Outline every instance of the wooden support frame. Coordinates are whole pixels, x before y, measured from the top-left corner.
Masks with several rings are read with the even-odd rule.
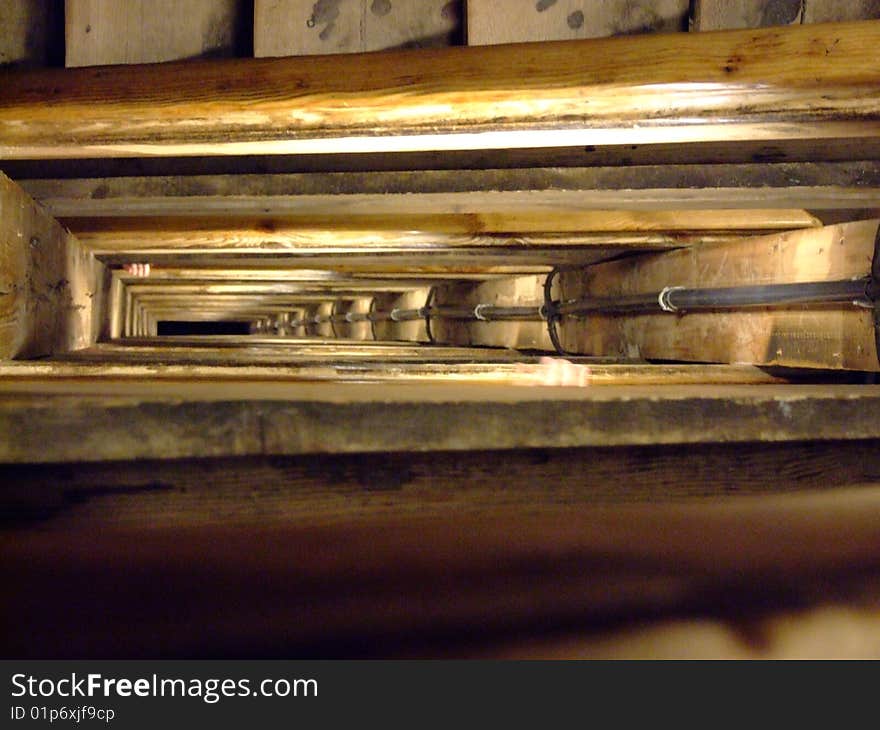
[[[74,178],[20,180],[19,184],[58,218],[233,215],[238,216],[393,216],[431,215],[454,210],[480,220],[479,216],[521,215],[523,211],[536,210],[558,216],[585,210],[635,210],[806,209],[811,210],[877,208],[880,197],[880,162],[869,159],[846,162],[776,162],[733,164],[674,164],[607,167],[533,167],[529,168],[307,173]]]
[[[783,143],[787,140],[877,139],[880,78],[874,51],[880,41],[880,21],[735,31],[470,48],[431,49],[347,56],[236,60],[175,65],[4,73],[0,92],[0,158],[13,159],[185,155],[324,153],[548,147],[579,145],[685,143],[736,140]]]
[[[210,383],[145,381],[140,383],[0,382],[0,463],[38,463],[124,459],[406,451],[581,447],[627,445],[880,438],[880,423],[875,415],[880,404],[880,385],[805,385],[621,386],[610,388],[550,388],[507,386],[405,383],[381,385],[270,382]],[[474,350],[461,352],[460,359],[474,359]],[[315,355],[315,362],[327,362],[328,353]],[[358,350],[370,343],[351,343]],[[415,357],[426,358],[424,348]],[[260,362],[259,354],[248,361]]]
[[[0,359],[38,357],[86,347],[95,342],[108,325],[104,320],[104,302],[110,282],[105,267],[73,236],[7,177],[0,172]]]
[[[143,469],[78,465],[72,469],[70,497],[89,500],[75,529],[9,530],[0,535],[0,570],[13,620],[3,639],[4,651],[29,658],[161,658],[224,654],[286,657],[304,653],[332,658],[358,650],[383,659],[395,652],[436,657],[475,650],[473,635],[492,641],[534,634],[534,626],[607,630],[609,622],[704,615],[715,606],[717,618],[755,619],[780,606],[801,607],[836,601],[854,608],[861,604],[875,638],[880,498],[876,477],[877,440],[842,444],[718,445],[703,454],[692,449],[572,451],[536,456],[531,452],[513,452],[487,475],[485,454],[431,456],[427,484],[424,455],[387,461],[360,457],[305,463],[287,460],[162,463],[145,480]],[[693,476],[696,491],[715,483],[719,464],[726,478],[712,489],[766,491],[765,473],[797,490],[799,474],[826,475],[833,493],[766,495],[759,499],[692,499],[691,503],[594,504],[588,488],[636,484],[631,497],[648,483],[682,488],[681,469]],[[13,480],[49,497],[53,484],[34,467],[12,470]],[[140,524],[134,495],[166,512],[161,523]],[[347,494],[355,493],[363,509],[332,517],[326,508]],[[104,500],[122,507],[113,530],[101,516],[96,484],[103,485]],[[555,486],[542,479],[548,469],[565,479],[586,474],[586,484]],[[468,475],[510,485],[502,490],[474,486]],[[213,497],[198,503],[207,482],[218,487]],[[329,489],[315,474],[332,474],[337,482]],[[238,492],[242,510],[222,496]],[[450,645],[450,636],[464,636],[470,643]],[[395,505],[392,515],[380,507],[384,501]],[[255,485],[245,475],[267,475]],[[633,477],[620,480],[622,463]],[[59,600],[74,591],[77,602]],[[844,465],[829,471],[829,459]],[[124,483],[130,494],[115,494]]]
[[[630,314],[595,313],[565,319],[560,329],[564,349],[583,354],[708,362],[743,362],[755,364],[880,371],[875,307],[866,301],[829,304],[739,308],[732,310],[682,312],[664,311]],[[558,297],[563,300],[656,293],[671,287],[722,288],[763,284],[784,284],[876,278],[880,261],[880,221],[875,219],[752,238],[733,243],[709,244],[656,255],[652,254],[561,273]]]

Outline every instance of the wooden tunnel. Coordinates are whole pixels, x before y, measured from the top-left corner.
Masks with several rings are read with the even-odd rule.
[[[0,573],[6,610],[2,647],[8,657],[70,658],[213,657],[879,657],[880,644],[880,206],[880,22],[858,2],[840,2],[833,18],[809,2],[783,18],[773,0],[640,0],[651,21],[636,34],[617,3],[522,3],[522,17],[497,20],[488,0],[461,3],[396,1],[379,13],[363,0],[327,19],[309,2],[67,0],[64,9],[35,0],[0,13],[0,179]]]

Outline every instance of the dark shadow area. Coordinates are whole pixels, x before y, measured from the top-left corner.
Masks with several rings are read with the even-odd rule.
[[[250,333],[250,323],[245,321],[159,321],[157,325],[157,336],[214,335],[245,335]]]

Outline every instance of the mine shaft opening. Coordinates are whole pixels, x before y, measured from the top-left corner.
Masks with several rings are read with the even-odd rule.
[[[247,321],[170,321],[157,321],[157,336],[216,335],[246,335],[250,333],[251,323]]]

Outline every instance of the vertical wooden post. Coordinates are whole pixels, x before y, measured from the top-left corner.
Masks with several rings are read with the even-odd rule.
[[[87,347],[96,341],[102,326],[102,292],[105,268],[78,240],[50,216],[17,185],[0,172],[0,359],[39,357]]]

